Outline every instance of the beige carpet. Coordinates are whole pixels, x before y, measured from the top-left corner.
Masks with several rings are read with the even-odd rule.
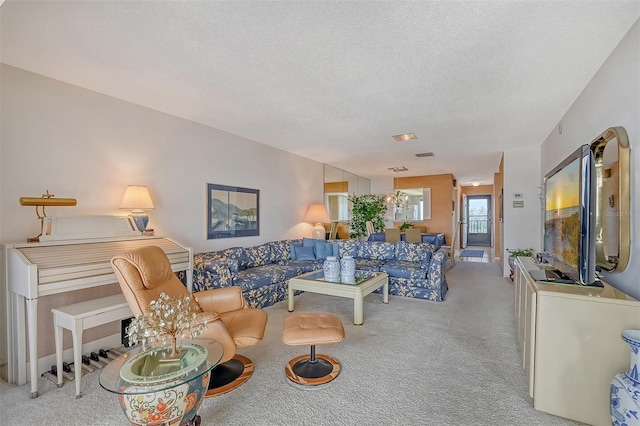
[[[284,369],[287,361],[309,348],[285,346],[281,341],[282,323],[288,313],[286,301],[267,308],[269,319],[264,340],[257,346],[240,352],[253,360],[256,371],[246,384],[231,392],[205,401],[200,411],[204,425],[533,425],[573,425],[577,423],[537,411],[531,405],[517,347],[513,311],[513,286],[509,280],[501,277],[496,264],[460,262],[446,272],[450,288],[445,302],[440,303],[392,296],[388,305],[383,304],[379,294],[366,296],[364,326],[353,326],[352,301],[323,295],[303,294],[296,299],[296,310],[330,312],[340,316],[345,328],[346,338],[342,343],[318,347],[318,352],[329,354],[343,364],[338,377],[330,383],[311,389],[292,384],[286,379]],[[29,399],[29,388],[0,383],[0,424],[38,425],[127,425],[114,395],[103,390],[97,383],[97,373],[83,377],[83,398],[75,400],[73,382],[60,389],[43,378],[40,384],[41,397],[33,400]]]

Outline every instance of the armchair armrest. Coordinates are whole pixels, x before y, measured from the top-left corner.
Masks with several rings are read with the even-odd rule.
[[[431,285],[439,285],[444,282],[446,283],[445,272],[446,268],[447,254],[447,250],[441,248],[434,253],[431,258],[428,271],[427,277],[430,281]]]
[[[196,319],[196,325],[198,325],[206,321],[207,324],[209,324],[219,319],[220,319],[220,315],[218,312],[210,311],[206,311],[199,314]]]
[[[247,308],[246,303],[242,294],[242,289],[238,286],[233,286],[222,288],[202,291],[195,294],[195,296],[202,310],[206,312],[224,313]]]

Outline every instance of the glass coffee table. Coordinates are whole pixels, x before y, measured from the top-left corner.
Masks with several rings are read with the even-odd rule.
[[[354,299],[354,324],[359,325],[363,324],[363,297],[382,287],[383,302],[388,304],[388,276],[386,273],[369,271],[356,271],[355,276],[350,279],[345,279],[341,277],[337,279],[326,279],[322,270],[304,274],[290,279],[288,286],[288,312],[294,311],[294,295],[296,290]]]

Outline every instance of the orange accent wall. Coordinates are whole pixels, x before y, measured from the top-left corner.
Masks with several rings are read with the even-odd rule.
[[[454,183],[454,176],[451,174],[441,174],[439,175],[431,175],[395,178],[394,181],[394,189],[399,190],[413,188],[431,188],[431,219],[412,223],[425,226],[427,231],[436,233],[445,232],[447,243],[451,243],[452,237],[452,228],[453,212],[452,207]],[[402,224],[399,221],[396,225]]]
[[[489,195],[493,195],[494,191],[493,190],[493,185],[480,185],[476,187],[474,186],[462,186],[462,193],[468,195],[483,195],[487,194]]]
[[[324,192],[327,193],[334,193],[349,192],[349,182],[347,181],[341,181],[339,182],[329,182],[324,184]]]

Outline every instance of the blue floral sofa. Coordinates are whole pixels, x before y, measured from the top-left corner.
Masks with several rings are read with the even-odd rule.
[[[353,256],[356,262],[356,269],[361,270],[386,272],[389,276],[389,294],[435,301],[443,301],[448,290],[445,274],[447,251],[427,243],[409,243],[402,241],[392,243],[372,241],[346,240],[334,240],[328,241],[305,238],[301,240],[285,240],[268,242],[258,246],[244,248],[235,247],[213,252],[198,253],[194,257],[193,288],[195,292],[208,289],[236,285],[242,287],[244,297],[250,307],[260,308],[272,305],[287,298],[287,283],[290,278],[321,268],[326,257],[333,255],[341,258],[348,255]]]

